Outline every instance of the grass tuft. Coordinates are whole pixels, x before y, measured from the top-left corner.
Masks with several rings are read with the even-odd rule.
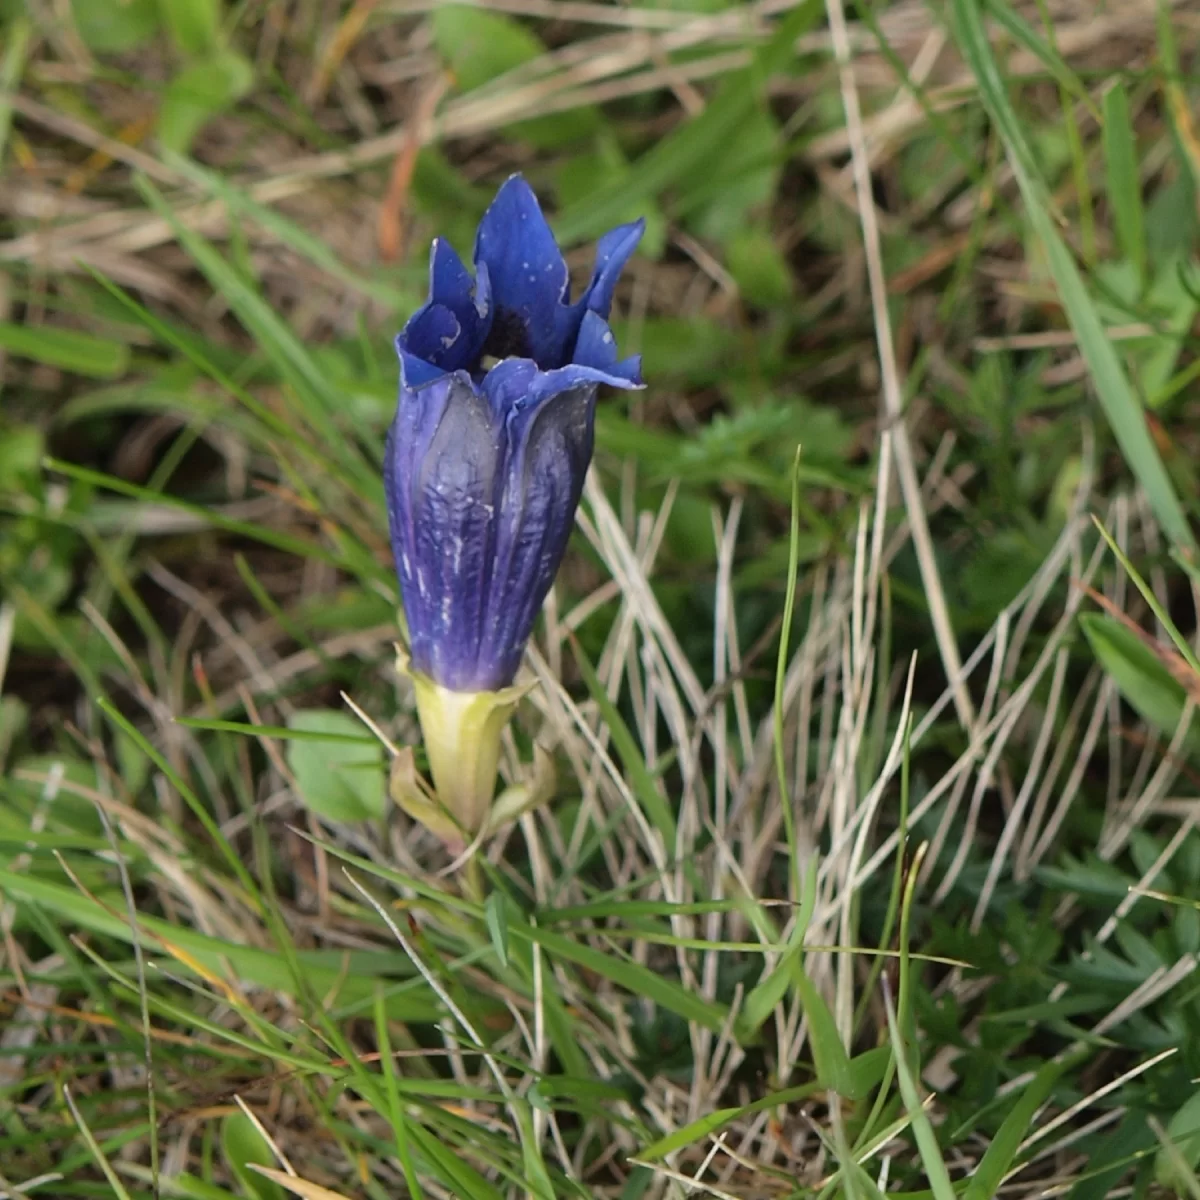
[[[1200,946],[1196,462],[1197,61],[1189,7],[1044,2],[654,4],[551,0],[236,5],[220,0],[135,0],[106,9],[73,0],[0,15],[0,386],[0,1194],[205,1200],[594,1197],[1130,1197],[1197,1194]],[[648,234],[616,297],[619,341],[645,358],[646,392],[603,399],[576,537],[523,668],[532,688],[502,746],[506,786],[538,746],[554,759],[557,797],[484,839],[464,890],[445,847],[385,800],[388,760],[420,746],[412,693],[392,665],[401,627],[379,468],[396,392],[391,337],[424,296],[428,240],[446,235],[464,252],[494,186],[517,169],[542,195],[577,279],[591,269],[586,243],[613,224],[645,215]]]

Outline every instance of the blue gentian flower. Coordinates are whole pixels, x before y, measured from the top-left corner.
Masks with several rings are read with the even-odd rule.
[[[607,318],[618,276],[643,234],[643,221],[617,227],[599,240],[593,277],[578,299],[570,302],[568,269],[530,186],[515,175],[503,185],[477,228],[473,278],[447,241],[432,243],[429,298],[396,339],[401,368],[399,404],[387,443],[385,477],[391,537],[408,627],[412,667],[440,688],[456,692],[495,692],[512,684],[532,629],[565,551],[593,449],[594,407],[599,386],[641,388],[640,358],[619,359]]]

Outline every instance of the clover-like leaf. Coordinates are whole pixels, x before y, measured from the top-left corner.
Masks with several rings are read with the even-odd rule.
[[[318,709],[295,713],[289,720],[289,728],[308,735],[288,742],[287,760],[304,804],[317,815],[332,821],[345,822],[376,819],[385,813],[386,799],[383,766],[383,748],[356,719],[344,712]]]

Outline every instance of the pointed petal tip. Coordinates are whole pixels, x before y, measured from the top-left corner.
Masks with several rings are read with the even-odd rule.
[[[614,374],[618,374],[629,381],[624,386],[633,390],[643,389],[646,385],[641,373],[642,355],[637,354],[620,361],[614,369]]]
[[[644,217],[636,221],[616,227],[604,234],[597,243],[595,264],[592,279],[581,300],[584,306],[605,318],[608,316],[617,282],[626,264],[634,253],[645,231],[646,222]]]
[[[623,227],[628,231],[628,241],[631,248],[631,252],[637,248],[645,234],[647,224],[645,216],[643,216]]]
[[[448,239],[441,236],[436,236],[432,240],[430,248],[430,272],[431,286],[434,279],[435,273],[440,268],[453,264],[464,270],[461,259]]]
[[[542,366],[561,365],[569,348],[560,328],[559,312],[570,289],[568,268],[532,187],[520,175],[511,177],[500,188],[477,228],[474,256],[477,274],[486,267],[494,319],[484,352],[499,357],[532,355]]]
[[[504,213],[517,216],[520,220],[526,220],[530,216],[534,216],[544,223],[545,219],[540,202],[534,190],[521,173],[514,173],[507,178],[497,191],[486,211],[481,225],[487,221],[489,215]]]
[[[536,204],[536,196],[531,186],[520,171],[511,173],[497,191],[496,199],[503,195],[520,194],[524,197],[532,198]]]
[[[428,273],[429,298],[426,305],[437,303],[457,312],[468,298],[475,283],[452,244],[444,237],[435,237],[431,243]]]
[[[632,242],[636,245],[644,235],[647,224],[646,216],[641,216],[634,221],[614,228],[613,233],[624,231]]]

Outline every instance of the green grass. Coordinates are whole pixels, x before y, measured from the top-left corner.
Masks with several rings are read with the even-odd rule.
[[[78,1],[0,9],[0,258],[0,1195],[55,1197],[727,1197],[1191,1196],[1200,1170],[1200,893],[1195,582],[1197,313],[1197,62],[1183,5],[1095,11],[1035,2],[725,4],[235,5],[212,0],[135,0],[107,11]],[[598,232],[645,214],[649,232],[618,296],[617,336],[644,356],[647,392],[604,399],[577,536],[525,666],[533,683],[503,751],[507,782],[540,742],[558,769],[556,801],[488,839],[472,875],[383,797],[389,754],[419,741],[410,688],[395,672],[398,607],[379,467],[397,379],[390,339],[422,297],[428,239],[444,233],[463,251],[495,185],[518,168],[534,183],[579,271]]]

